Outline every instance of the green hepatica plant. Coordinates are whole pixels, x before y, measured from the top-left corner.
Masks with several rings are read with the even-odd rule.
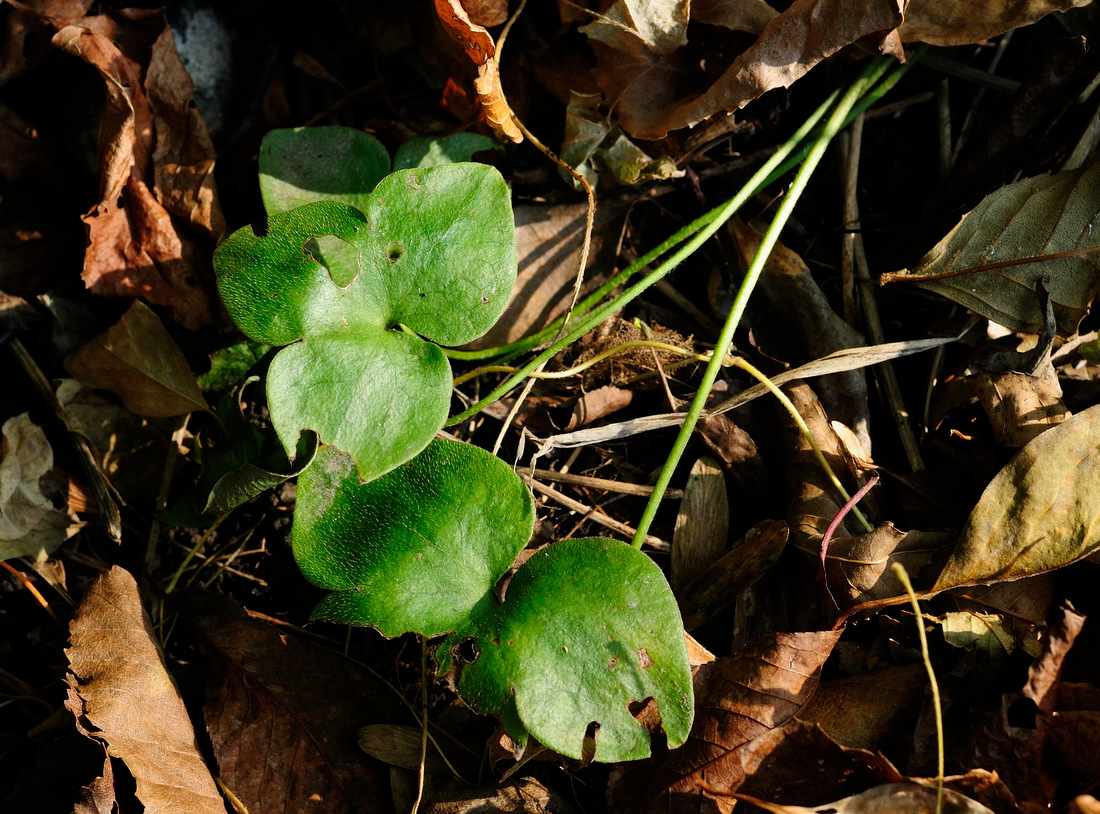
[[[630,713],[641,701],[655,699],[669,746],[685,742],[694,716],[691,682],[680,614],[666,580],[649,558],[628,544],[598,538],[560,541],[533,554],[501,591],[499,584],[532,534],[535,507],[528,489],[507,465],[479,447],[434,438],[446,421],[453,378],[441,346],[464,344],[485,333],[505,309],[515,280],[516,256],[509,190],[496,170],[473,162],[416,166],[389,174],[389,157],[378,140],[352,129],[319,128],[271,133],[260,150],[261,189],[268,218],[263,226],[238,230],[214,254],[219,287],[230,314],[251,340],[283,348],[270,363],[267,391],[272,424],[292,459],[303,433],[319,435],[322,446],[299,477],[293,533],[294,556],[305,577],[332,592],[314,611],[317,619],[374,627],[388,638],[410,632],[433,638],[439,671],[453,674],[459,693],[476,711],[500,716],[507,732],[522,747],[531,736],[565,756],[581,758],[586,734],[596,727],[595,760],[618,761],[643,758],[650,752],[650,732]]]

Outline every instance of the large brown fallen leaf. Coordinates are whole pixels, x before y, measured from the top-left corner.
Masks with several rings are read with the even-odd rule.
[[[903,42],[919,41],[939,46],[954,46],[980,42],[1012,29],[1028,25],[1055,11],[1061,12],[1089,4],[1093,0],[1026,0],[1020,3],[1013,0],[910,0],[905,11],[905,20],[898,31]]]
[[[809,701],[818,684],[821,668],[839,638],[839,632],[778,634],[753,641],[736,655],[703,665],[695,676],[696,717],[687,744],[657,759],[626,764],[613,774],[611,784],[612,812],[698,812],[702,802],[715,797],[699,785],[699,781],[722,792],[735,791],[746,776],[741,748],[791,719]]]
[[[961,532],[959,540],[934,585],[935,592],[963,586],[1009,581],[1050,571],[1086,557],[1100,545],[1100,416],[1100,404],[1077,414],[1028,443],[990,482]]]
[[[137,796],[147,811],[168,814],[224,814],[224,805],[196,744],[194,730],[178,690],[161,659],[149,619],[144,613],[136,583],[129,573],[116,566],[99,577],[87,591],[70,626],[70,646],[66,651],[70,666],[68,707],[78,719],[78,724],[106,745],[109,755],[122,761],[135,779]]]
[[[908,281],[937,293],[1015,331],[1038,333],[1044,328],[1044,317],[1037,285],[1042,281],[1051,297],[1059,334],[1072,335],[1100,289],[1100,164],[1099,158],[1078,169],[1022,180],[991,193],[922,259],[915,269],[882,275],[881,283]]]
[[[181,599],[187,613],[198,625],[202,638],[200,643],[211,669],[205,708],[206,726],[218,761],[220,778],[253,814],[277,814],[300,811],[351,814],[371,814],[391,811],[387,766],[364,755],[357,747],[357,730],[366,724],[402,722],[400,701],[375,678],[339,654],[281,631],[271,623],[252,617],[229,598],[191,592]]]
[[[138,299],[116,324],[69,356],[64,363],[70,373],[89,385],[118,393],[127,409],[142,415],[157,417],[167,417],[209,409],[184,356],[155,313]]]
[[[897,0],[876,0],[857,4],[836,0],[798,0],[766,25],[756,42],[734,60],[727,70],[704,92],[684,98],[683,77],[698,68],[689,57],[690,46],[670,52],[651,47],[641,37],[615,41],[617,47],[598,41],[592,43],[598,62],[595,75],[606,100],[616,101],[614,110],[623,129],[636,139],[653,140],[663,138],[669,131],[691,126],[719,113],[732,113],[769,90],[788,87],[817,64],[848,45],[866,39],[869,47],[902,56],[900,40],[890,34],[902,21],[902,3]],[[667,47],[667,40],[654,40],[662,48]]]

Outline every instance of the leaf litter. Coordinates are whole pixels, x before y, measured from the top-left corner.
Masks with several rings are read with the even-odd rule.
[[[776,10],[761,2],[562,3],[524,10],[502,50],[500,27],[516,4],[446,1],[419,18],[399,6],[368,15],[345,2],[294,16],[255,14],[256,41],[296,44],[264,69],[242,37],[232,47],[245,58],[227,136],[213,141],[173,40],[171,12],[111,11],[69,1],[11,6],[0,61],[0,113],[16,159],[0,164],[12,202],[36,184],[58,197],[51,214],[3,230],[2,256],[19,260],[1,283],[34,306],[33,294],[68,297],[84,286],[96,327],[79,338],[70,372],[86,385],[62,384],[62,403],[123,496],[123,546],[101,547],[79,464],[17,368],[4,418],[1,772],[19,778],[5,799],[25,799],[61,731],[93,741],[92,773],[69,769],[65,792],[76,810],[222,810],[215,777],[249,810],[409,811],[415,795],[425,714],[429,781],[420,810],[934,810],[934,721],[914,629],[924,624],[945,703],[948,766],[944,802],[961,811],[1093,810],[1100,669],[1087,616],[1096,614],[1094,160],[1061,172],[1058,157],[1085,149],[1086,101],[1021,128],[1043,135],[1029,156],[1009,158],[958,121],[934,120],[927,93],[944,93],[946,108],[1004,115],[1010,101],[969,83],[1001,79],[986,40],[997,41],[1018,78],[1044,71],[1072,46],[1058,44],[1064,26],[1076,34],[1095,34],[1082,3],[913,3],[840,10],[817,0]],[[518,142],[513,112],[598,184],[596,262],[582,295],[737,186],[742,172],[798,125],[792,117],[850,75],[849,63],[872,51],[913,59],[901,43],[978,44],[971,54],[934,48],[865,124],[880,146],[863,158],[859,194],[869,198],[861,236],[875,273],[905,267],[916,286],[856,289],[877,299],[889,321],[888,341],[865,346],[865,323],[840,318],[835,236],[845,228],[825,168],[777,250],[734,345],[787,391],[849,495],[875,473],[881,481],[858,506],[874,522],[868,533],[851,515],[827,532],[847,500],[824,475],[807,441],[742,372],[727,371],[654,529],[672,551],[614,559],[629,549],[583,535],[627,534],[641,514],[636,494],[607,490],[607,482],[647,489],[667,455],[668,435],[692,395],[700,367],[670,352],[633,349],[574,380],[540,382],[503,441],[506,461],[556,469],[554,490],[540,491],[529,548],[486,532],[461,544],[501,548],[476,595],[499,603],[438,631],[465,630],[490,648],[494,636],[515,634],[524,658],[487,651],[462,662],[464,641],[446,652],[461,663],[451,675],[483,717],[421,673],[420,643],[316,623],[302,630],[320,597],[291,564],[292,480],[310,478],[330,459],[315,438],[287,432],[280,458],[257,456],[272,419],[258,388],[240,389],[272,363],[267,347],[239,343],[213,293],[208,258],[226,228],[256,221],[260,200],[273,217],[326,189],[341,201],[348,185],[367,193],[390,169],[438,167],[470,156],[497,165],[514,193],[520,275],[503,320],[462,355],[524,339],[561,314],[569,301],[586,211],[554,168]],[[687,638],[662,629],[661,644],[678,651],[685,640],[694,657],[694,725],[659,682],[624,702],[599,681],[589,681],[609,713],[555,720],[545,700],[582,681],[552,648],[546,619],[583,616],[591,589],[635,602],[607,573],[671,577]],[[684,352],[707,352],[757,238],[746,225],[732,226],[607,328],[615,338],[671,338]],[[264,132],[343,124],[357,134],[325,174],[273,177]],[[936,166],[918,133],[948,132],[954,153],[987,152],[992,171],[972,176]],[[41,322],[13,327],[54,379],[68,351]],[[889,428],[891,412],[903,411],[919,428],[927,472],[909,472]],[[93,88],[102,105],[67,126],[50,106],[64,107],[56,75]],[[459,441],[489,447],[513,399],[449,431]],[[960,211],[927,210],[955,178],[976,178],[978,202],[952,231]],[[440,599],[400,585],[403,604],[372,607],[392,634],[411,627],[396,616]],[[882,401],[875,364],[897,360],[905,404]],[[924,616],[898,609],[905,600],[890,565],[902,563],[922,596]],[[60,221],[87,227],[82,252],[45,238]],[[307,257],[349,264],[323,234],[304,247]],[[466,590],[470,581],[447,555],[428,564]],[[745,213],[746,221],[769,217],[778,184]],[[657,645],[635,658],[641,676],[667,657]],[[372,586],[371,570],[355,563],[347,594]],[[466,402],[486,393],[484,375],[455,390]],[[592,757],[650,758],[619,762],[607,774],[587,765]],[[69,685],[50,673],[67,644]],[[486,663],[494,659],[514,670],[506,687]],[[42,604],[69,624],[50,633]],[[1089,76],[1065,80],[1084,100]],[[510,735],[512,752],[488,749]]]

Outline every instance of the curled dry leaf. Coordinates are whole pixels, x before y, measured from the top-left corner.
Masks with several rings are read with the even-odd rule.
[[[3,439],[0,448],[0,561],[22,556],[44,559],[74,533],[78,527],[73,516],[55,506],[42,489],[42,478],[53,466],[53,451],[42,429],[31,421],[27,412],[5,420],[2,429]]]
[[[99,577],[89,588],[70,626],[70,647],[65,651],[69,661],[69,699],[65,704],[79,720],[79,725],[105,744],[109,754],[125,763],[136,783],[136,793],[146,811],[179,814],[224,814],[224,805],[197,746],[192,725],[177,688],[161,660],[150,622],[143,610],[136,583],[129,573],[116,566]]]
[[[64,25],[53,38],[53,45],[97,68],[106,86],[106,103],[99,134],[100,200],[83,218],[88,234],[83,276],[87,288],[106,297],[138,297],[171,310],[173,320],[194,331],[212,322],[216,306],[201,250],[187,230],[176,227],[171,214],[177,214],[205,237],[217,235],[224,229],[212,179],[213,150],[197,111],[190,108],[190,83],[179,62],[169,30],[161,18],[161,36],[152,46],[153,62],[147,69],[119,47],[114,40],[140,51],[139,36],[107,36],[126,25],[103,15],[82,20],[86,25]],[[179,126],[188,127],[181,141]]]
[[[908,281],[937,293],[1017,332],[1038,333],[1044,328],[1044,312],[1037,286],[1042,281],[1051,298],[1059,335],[1072,335],[1100,289],[1100,227],[1100,158],[1078,169],[1027,179],[1006,186],[987,196],[921,260],[916,269],[883,275],[880,282]]]
[[[741,748],[788,721],[806,705],[817,687],[821,668],[839,637],[839,631],[812,633],[778,634],[753,641],[736,655],[703,665],[695,675],[696,717],[687,744],[657,760],[627,764],[613,774],[611,784],[612,810],[618,812],[698,812],[701,801],[715,798],[699,784],[723,791],[735,790],[745,778]]]
[[[475,89],[487,122],[499,135],[517,143],[523,141],[523,136],[513,119],[510,109],[505,98],[494,58],[495,44],[485,28],[472,22],[459,0],[434,0],[436,13],[447,34],[461,46],[476,68]]]
[[[1100,491],[1095,487],[1100,477],[1100,406],[1091,407],[1039,436],[1024,447],[989,483],[962,530],[958,542],[934,585],[935,592],[962,586],[1009,581],[1050,571],[1087,556],[1100,545]]]
[[[898,32],[903,42],[919,41],[939,46],[954,46],[980,42],[1015,28],[1028,25],[1055,11],[1061,12],[1089,4],[1092,0],[1027,0],[1023,2],[1013,2],[1009,0],[910,0],[905,12],[905,19]]]
[[[182,353],[154,312],[140,301],[135,301],[119,322],[68,357],[65,365],[70,373],[90,385],[117,393],[129,410],[142,415],[164,417],[209,409]]]
[[[691,4],[691,20],[724,27],[733,30],[759,34],[767,24],[779,14],[772,7],[762,0],[694,0]]]
[[[824,59],[850,44],[867,39],[870,45],[902,57],[900,40],[890,34],[902,21],[902,4],[897,0],[875,0],[857,5],[837,0],[798,0],[766,25],[755,44],[738,56],[724,73],[703,93],[685,98],[682,87],[683,77],[694,69],[684,48],[662,53],[646,46],[643,39],[615,40],[617,47],[598,41],[592,43],[599,64],[594,73],[606,99],[618,100],[615,111],[624,130],[633,137],[651,141],[662,138],[670,131],[691,126],[719,113],[732,113],[769,90],[788,87]]]

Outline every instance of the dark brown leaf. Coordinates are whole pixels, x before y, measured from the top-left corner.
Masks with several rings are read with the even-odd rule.
[[[701,666],[695,677],[696,717],[689,740],[684,746],[657,759],[624,765],[612,776],[611,790],[613,812],[698,812],[703,802],[714,797],[699,786],[699,781],[723,792],[736,790],[746,776],[742,747],[788,721],[804,707],[817,687],[821,667],[838,639],[840,633],[829,631],[817,633],[777,634],[751,642],[736,655]]]
[[[898,31],[904,43],[918,41],[943,46],[953,46],[980,42],[1015,28],[1028,25],[1055,11],[1061,12],[1088,4],[1092,0],[1027,0],[1021,3],[1007,0],[910,0],[905,11],[905,20]]]
[[[357,730],[368,723],[397,723],[400,713],[399,701],[376,680],[337,653],[308,642],[250,615],[230,599],[197,593],[185,596],[185,607],[200,629],[203,648],[211,667],[205,710],[207,728],[219,766],[219,776],[253,814],[296,811],[337,812],[364,814],[391,811],[387,766],[366,758],[357,748]]]

